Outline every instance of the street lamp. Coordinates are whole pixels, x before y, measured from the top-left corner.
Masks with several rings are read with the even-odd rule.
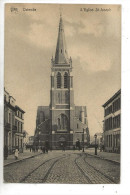
[[[97,144],[96,143],[97,135],[96,134],[94,135],[95,139],[95,155],[97,155]]]
[[[83,130],[83,147],[82,152],[84,152],[84,127]]]

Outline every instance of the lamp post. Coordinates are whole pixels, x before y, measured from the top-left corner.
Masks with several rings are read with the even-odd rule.
[[[96,143],[97,135],[96,134],[94,135],[95,139],[95,155],[97,155],[97,144]]]
[[[84,127],[83,130],[83,147],[82,152],[84,152]]]

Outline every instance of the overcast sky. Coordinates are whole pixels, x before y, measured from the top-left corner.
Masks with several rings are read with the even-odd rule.
[[[91,136],[98,132],[102,132],[102,124],[104,113],[102,106],[112,95],[120,89],[121,85],[121,54],[121,29],[120,23],[121,17],[119,5],[62,5],[62,11],[68,55],[72,57],[74,81],[74,97],[75,105],[83,105],[87,106],[88,122]],[[42,106],[49,105],[50,101],[50,85],[51,59],[52,55],[54,56],[56,47],[59,21],[59,10],[60,6],[57,4],[53,5],[43,4],[7,4],[5,11],[5,85],[6,89],[16,100],[16,104],[25,110],[25,122],[24,129],[31,135],[33,135],[36,125],[36,114],[38,106]],[[23,8],[35,8],[37,11],[23,11]],[[111,11],[95,11],[96,7],[97,8],[109,9]],[[18,8],[18,12],[11,12],[9,8],[14,7]],[[89,12],[82,10],[81,12],[81,8],[89,8],[94,10]]]

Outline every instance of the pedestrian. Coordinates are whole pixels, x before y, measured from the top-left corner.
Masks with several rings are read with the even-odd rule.
[[[77,139],[76,144],[76,149],[77,147],[80,152],[80,143],[79,139]]]
[[[42,147],[42,152],[45,153],[45,146]]]
[[[65,144],[63,142],[63,150],[65,153]]]
[[[63,152],[63,143],[61,143],[61,148]]]
[[[48,153],[49,145],[48,139],[47,141],[46,139],[45,146],[46,153]]]
[[[15,159],[18,160],[18,156],[19,152],[17,148],[15,150]]]
[[[4,160],[7,160],[8,154],[8,148],[5,144],[4,149]]]

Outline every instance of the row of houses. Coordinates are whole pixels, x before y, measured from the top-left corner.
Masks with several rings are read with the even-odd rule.
[[[110,152],[115,152],[120,153],[121,139],[121,104],[121,89],[120,89],[110,98],[103,104],[104,112],[103,129],[103,133],[104,147],[105,151]]]
[[[94,147],[96,143],[97,144],[99,149],[108,152],[113,152],[120,153],[121,139],[121,89],[120,89],[102,105],[102,106],[104,110],[103,128],[103,131],[99,133],[98,131],[96,134],[96,140],[95,142],[95,137],[91,136],[90,147]]]
[[[5,88],[4,91],[4,147],[5,145],[8,149],[8,153],[11,154],[15,148],[18,148],[21,153],[23,151],[24,141],[24,137],[26,137],[27,133],[28,132],[24,131],[24,117],[25,111],[17,105],[16,106],[16,101],[14,97],[9,94]]]

